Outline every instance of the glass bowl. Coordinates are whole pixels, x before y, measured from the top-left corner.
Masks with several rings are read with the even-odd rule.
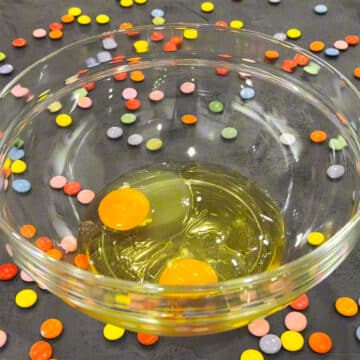
[[[175,24],[159,27],[147,26],[105,33],[76,42],[44,58],[28,68],[8,84],[0,93],[1,138],[0,143],[1,166],[0,193],[2,238],[15,261],[43,287],[81,311],[102,321],[118,325],[130,330],[169,336],[190,336],[220,332],[244,326],[250,321],[277,311],[327,277],[346,257],[355,245],[359,231],[359,144],[357,132],[360,110],[360,94],[342,74],[321,59],[296,46],[256,32],[195,24]],[[254,271],[234,279],[201,286],[174,286],[120,279],[83,270],[72,265],[74,254],[63,252],[63,261],[56,260],[33,245],[37,236],[48,236],[58,248],[63,236],[78,236],[79,224],[88,208],[76,199],[50,187],[49,180],[56,175],[64,175],[97,193],[120,176],[141,168],[173,164],[205,164],[242,174],[267,192],[280,209],[285,225],[281,262],[263,272]],[[122,91],[127,87],[135,88],[143,106],[136,112],[136,123],[120,123],[120,116],[126,112]],[[23,175],[9,170],[16,159],[22,157],[22,145],[28,168]],[[319,247],[308,245],[307,238],[311,232],[321,232],[327,240]],[[37,230],[36,238],[28,240],[21,235],[20,228],[25,224],[34,224]],[[31,191],[23,193],[13,191],[14,182],[22,178],[30,181]],[[59,113],[71,114],[72,126],[61,128],[54,122]],[[120,125],[124,134],[117,140],[107,138],[107,128]],[[79,109],[79,98],[86,95],[85,86],[94,105],[89,109]],[[314,130],[326,131],[327,140],[321,143],[310,140],[309,135]],[[162,148],[151,152],[145,144],[151,138],[162,139]],[[193,126],[182,123],[181,118],[186,113],[196,114],[198,122]],[[153,90],[162,90],[165,96],[162,101],[149,101],[148,96]],[[143,137],[144,142],[135,147],[128,143],[129,136],[136,133]],[[185,81],[196,85],[193,94],[184,94],[179,89]],[[237,137],[225,140],[222,130],[228,127],[237,129]],[[211,101],[220,101],[224,108],[219,112],[208,111]],[[141,71],[146,78],[141,83],[131,80],[135,71]],[[278,51],[280,59],[264,57],[267,50]],[[63,109],[55,109],[59,100]]]

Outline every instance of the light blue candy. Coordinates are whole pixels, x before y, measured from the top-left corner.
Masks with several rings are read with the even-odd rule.
[[[101,63],[103,63],[108,62],[112,60],[112,56],[110,52],[108,51],[102,51],[98,53],[97,54],[97,60]]]
[[[107,38],[104,38],[102,41],[102,45],[105,51],[106,50],[112,50],[117,48],[118,46],[117,42],[111,37]]]
[[[17,179],[12,182],[12,187],[16,192],[21,193],[26,193],[30,191],[32,187],[31,188],[31,184],[28,180],[24,179]]]
[[[85,61],[87,68],[91,68],[95,67],[99,65],[99,63],[94,57],[90,57],[85,60]]]
[[[14,68],[11,64],[5,64],[1,66],[0,67],[0,74],[5,75],[7,75],[13,72]]]
[[[22,159],[23,158],[25,154],[24,150],[20,149],[18,149],[14,146],[15,147],[11,147],[8,153],[8,157],[13,161]]]
[[[111,139],[116,139],[120,138],[123,134],[123,131],[121,127],[109,127],[107,131],[107,136]]]
[[[244,87],[240,92],[240,97],[244,100],[250,100],[250,99],[254,98],[255,94],[255,90],[253,88],[249,87]]]
[[[317,4],[319,5],[315,5],[314,10],[315,13],[319,15],[322,15],[327,13],[328,11],[328,7],[324,4]]]
[[[260,350],[266,354],[274,354],[278,353],[281,349],[282,348],[281,341],[279,337],[273,334],[267,334],[261,338],[259,342],[259,346]]]
[[[356,337],[360,342],[360,326],[358,326],[355,332]]]
[[[338,49],[334,48],[326,48],[325,51],[325,55],[331,57],[335,57],[339,56],[340,52]]]
[[[165,14],[163,10],[161,9],[160,9],[156,8],[158,9],[153,9],[151,12],[151,16],[154,17],[164,17]]]

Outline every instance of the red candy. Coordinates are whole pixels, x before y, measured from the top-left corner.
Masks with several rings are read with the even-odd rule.
[[[74,181],[66,183],[63,189],[65,194],[70,195],[68,196],[73,196],[77,195],[80,191],[81,189],[81,185],[79,182]]]
[[[309,299],[307,295],[305,293],[298,298],[294,300],[294,301],[290,303],[290,307],[295,310],[302,311],[300,310],[305,310],[309,305]]]
[[[11,263],[5,263],[0,265],[0,280],[6,281],[11,280],[16,277],[16,276],[18,272],[18,268],[15,264]]]
[[[95,89],[96,85],[95,82],[92,82],[85,84],[84,87],[87,91],[91,91]]]
[[[177,47],[176,44],[170,41],[169,41],[163,44],[163,51],[166,52],[175,52],[177,51]]]
[[[152,32],[150,36],[150,40],[154,42],[162,41],[164,38],[164,34],[162,32],[158,31],[153,31],[155,32]]]
[[[123,73],[117,73],[113,76],[114,78],[114,80],[119,81],[123,81],[127,79],[128,78],[128,74],[125,72],[121,72]]]

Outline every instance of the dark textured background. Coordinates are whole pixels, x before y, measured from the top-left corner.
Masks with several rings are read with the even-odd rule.
[[[280,5],[270,5],[267,0],[213,0],[217,8],[210,14],[204,14],[198,9],[202,1],[194,0],[173,1],[169,0],[150,0],[143,6],[135,5],[129,9],[120,8],[116,0],[63,0],[0,0],[0,50],[8,54],[8,62],[15,65],[15,75],[28,65],[54,50],[74,40],[93,34],[115,28],[122,22],[129,21],[135,24],[149,24],[151,20],[150,10],[157,7],[165,9],[167,23],[179,21],[213,23],[218,20],[242,19],[247,28],[271,34],[284,31],[293,26],[302,30],[304,36],[295,42],[305,47],[313,40],[323,40],[327,45],[351,33],[360,34],[360,0],[283,0]],[[0,352],[0,360],[17,360],[28,359],[28,350],[32,343],[40,339],[39,328],[42,321],[49,317],[58,317],[63,321],[65,330],[60,338],[52,342],[54,349],[54,357],[60,360],[124,359],[131,360],[153,359],[160,360],[206,360],[227,360],[238,359],[241,352],[247,348],[257,348],[258,340],[243,329],[217,335],[198,338],[162,338],[154,347],[144,348],[138,343],[134,333],[128,333],[119,341],[111,343],[104,340],[102,334],[103,324],[91,319],[69,307],[46,291],[38,290],[39,300],[35,307],[27,311],[18,309],[13,302],[17,291],[26,286],[19,278],[8,283],[0,281],[0,325],[9,335],[8,343]],[[360,266],[359,262],[360,250],[360,244],[334,274],[316,288],[309,292],[311,306],[306,312],[310,324],[304,334],[306,338],[312,331],[325,331],[333,337],[334,347],[330,354],[322,356],[312,353],[306,345],[300,353],[289,353],[282,351],[278,355],[266,356],[266,359],[306,360],[310,359],[345,360],[360,359],[360,342],[356,340],[354,333],[356,327],[360,325],[360,315],[352,319],[341,318],[334,310],[334,302],[338,296],[360,297]],[[64,37],[61,41],[37,40],[32,38],[31,33],[35,27],[45,27],[50,23],[59,20],[69,6],[79,6],[94,19],[90,26],[80,26],[76,23],[67,25]],[[337,59],[330,62],[351,79],[353,68],[360,66],[360,46],[348,50]],[[282,322],[287,310],[269,318],[273,332],[279,335],[284,329]],[[312,10],[314,5],[321,2],[329,5],[329,14],[322,16],[315,15]],[[11,40],[17,37],[28,38],[29,44],[25,49],[12,49]],[[94,18],[99,12],[111,15],[111,24],[98,26]],[[13,77],[0,76],[0,87]],[[1,247],[0,263],[9,260]],[[353,81],[360,89],[360,81]]]

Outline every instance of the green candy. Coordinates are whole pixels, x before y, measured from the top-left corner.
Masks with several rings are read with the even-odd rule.
[[[237,137],[238,133],[238,132],[235,128],[231,127],[226,127],[221,131],[221,135],[224,139],[229,140],[235,139]]]
[[[331,138],[329,141],[329,148],[332,150],[340,151],[347,147],[347,143],[345,139],[340,135],[336,138]]]
[[[136,115],[132,113],[126,113],[121,116],[121,122],[124,124],[128,124],[126,125],[133,124],[136,120]]]
[[[219,101],[215,100],[209,103],[209,110],[214,113],[219,113],[223,111],[224,107],[224,105]]]

